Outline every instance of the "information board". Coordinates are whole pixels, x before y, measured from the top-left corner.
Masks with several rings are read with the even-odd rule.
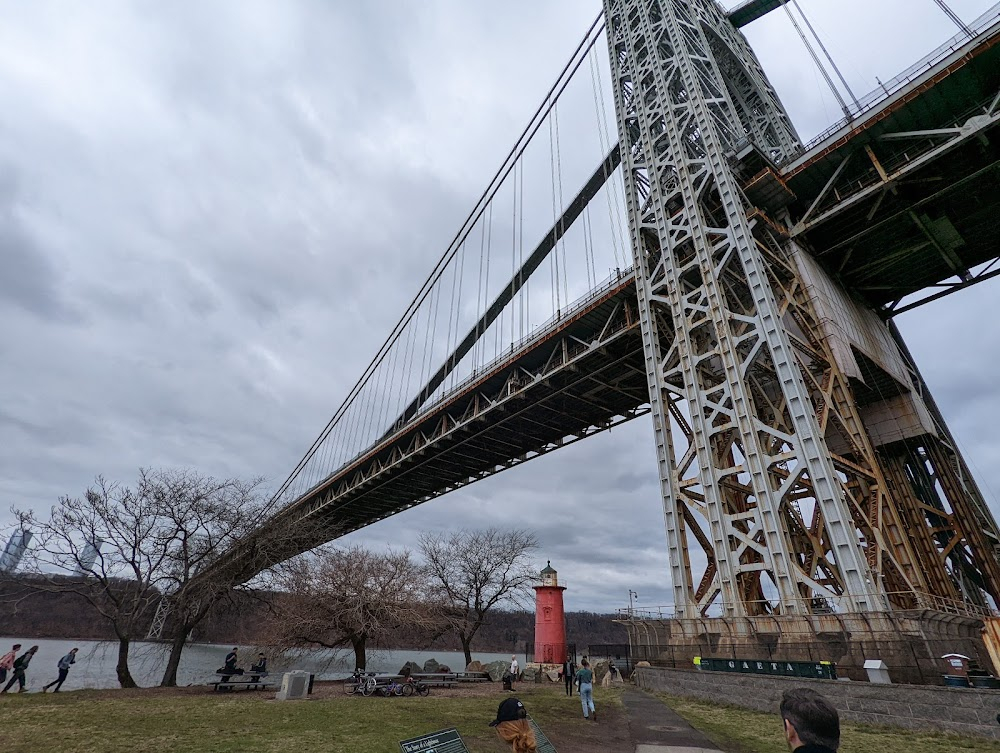
[[[775,675],[821,679],[837,679],[836,665],[828,661],[816,662],[809,662],[774,660],[738,659],[722,659],[703,657],[695,657],[694,663],[701,670]]]
[[[410,739],[399,743],[402,753],[470,753],[456,728],[449,728]]]

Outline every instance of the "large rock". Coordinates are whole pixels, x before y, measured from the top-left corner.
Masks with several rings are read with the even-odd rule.
[[[553,682],[557,682],[561,679],[561,675],[560,670],[554,669],[546,671],[545,675],[549,680]]]
[[[465,669],[466,672],[481,672],[485,671],[484,665],[477,660],[474,660],[468,664]]]
[[[423,673],[433,673],[437,672],[440,665],[435,659],[431,658],[426,661],[423,666]]]
[[[397,674],[402,675],[416,673],[420,673],[423,671],[420,665],[412,661],[407,661]]]
[[[590,665],[594,675],[594,681],[595,685],[601,683],[608,672],[608,660],[602,660],[600,661],[594,662]]]
[[[509,668],[509,663],[502,660],[491,662],[485,666],[483,671],[488,672],[490,679],[495,682],[500,682]]]
[[[447,665],[441,663],[436,671],[437,673],[446,674],[451,673],[451,668]]]
[[[524,668],[521,673],[521,680],[528,682],[535,682],[539,671],[537,667],[531,666],[529,665]]]

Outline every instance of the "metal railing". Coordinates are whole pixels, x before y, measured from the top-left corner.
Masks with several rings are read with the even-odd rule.
[[[809,141],[783,164],[793,162],[838,131],[852,123],[901,90],[945,58],[964,47],[971,41],[985,35],[1000,23],[1000,2],[996,4],[970,24],[971,37],[962,31],[957,34],[933,51],[887,82],[879,82],[880,86],[870,92],[855,103],[848,105],[848,114]]]
[[[985,619],[1000,616],[994,609],[954,599],[917,591],[885,592],[893,611],[928,610],[978,619]],[[809,608],[798,613],[816,615],[830,614],[834,615],[847,614],[853,611],[847,596],[833,597],[801,597],[794,601],[808,604]],[[617,610],[618,619],[623,621],[664,620],[682,618],[673,604],[641,608],[621,608]],[[738,616],[779,616],[783,613],[777,601],[748,601],[736,611]],[[701,618],[723,617],[727,611],[725,603],[715,602]],[[870,599],[880,599],[883,595],[873,593],[864,595]]]

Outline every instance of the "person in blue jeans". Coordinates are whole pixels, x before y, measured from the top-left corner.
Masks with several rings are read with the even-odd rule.
[[[593,700],[593,673],[590,667],[588,659],[584,658],[581,663],[581,668],[577,671],[576,676],[583,712],[584,719],[591,718],[596,722],[596,710]],[[588,716],[588,709],[590,713]]]

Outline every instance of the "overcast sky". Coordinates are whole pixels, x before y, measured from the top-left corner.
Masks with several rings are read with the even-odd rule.
[[[10,505],[45,509],[62,494],[80,494],[97,474],[130,483],[140,466],[188,467],[216,476],[264,476],[277,487],[326,423],[454,234],[601,6],[593,1],[471,3],[460,0],[135,2],[69,3],[0,1],[0,469],[0,532],[11,524]],[[665,543],[648,417],[396,516],[349,537],[372,546],[412,544],[420,530],[495,525],[533,527],[540,537],[539,568],[550,558],[567,585],[566,608],[609,611],[627,604],[630,587],[646,607],[668,601]],[[1000,479],[1000,449],[993,429],[1000,414],[1000,384],[995,376],[1000,328],[986,312],[998,291],[996,280],[904,315],[897,320],[995,512]],[[859,96],[896,74],[956,32],[932,0],[799,0]],[[783,14],[776,12],[745,29],[804,139],[827,127],[840,113]],[[951,0],[950,5],[968,22],[993,5],[985,0]]]

